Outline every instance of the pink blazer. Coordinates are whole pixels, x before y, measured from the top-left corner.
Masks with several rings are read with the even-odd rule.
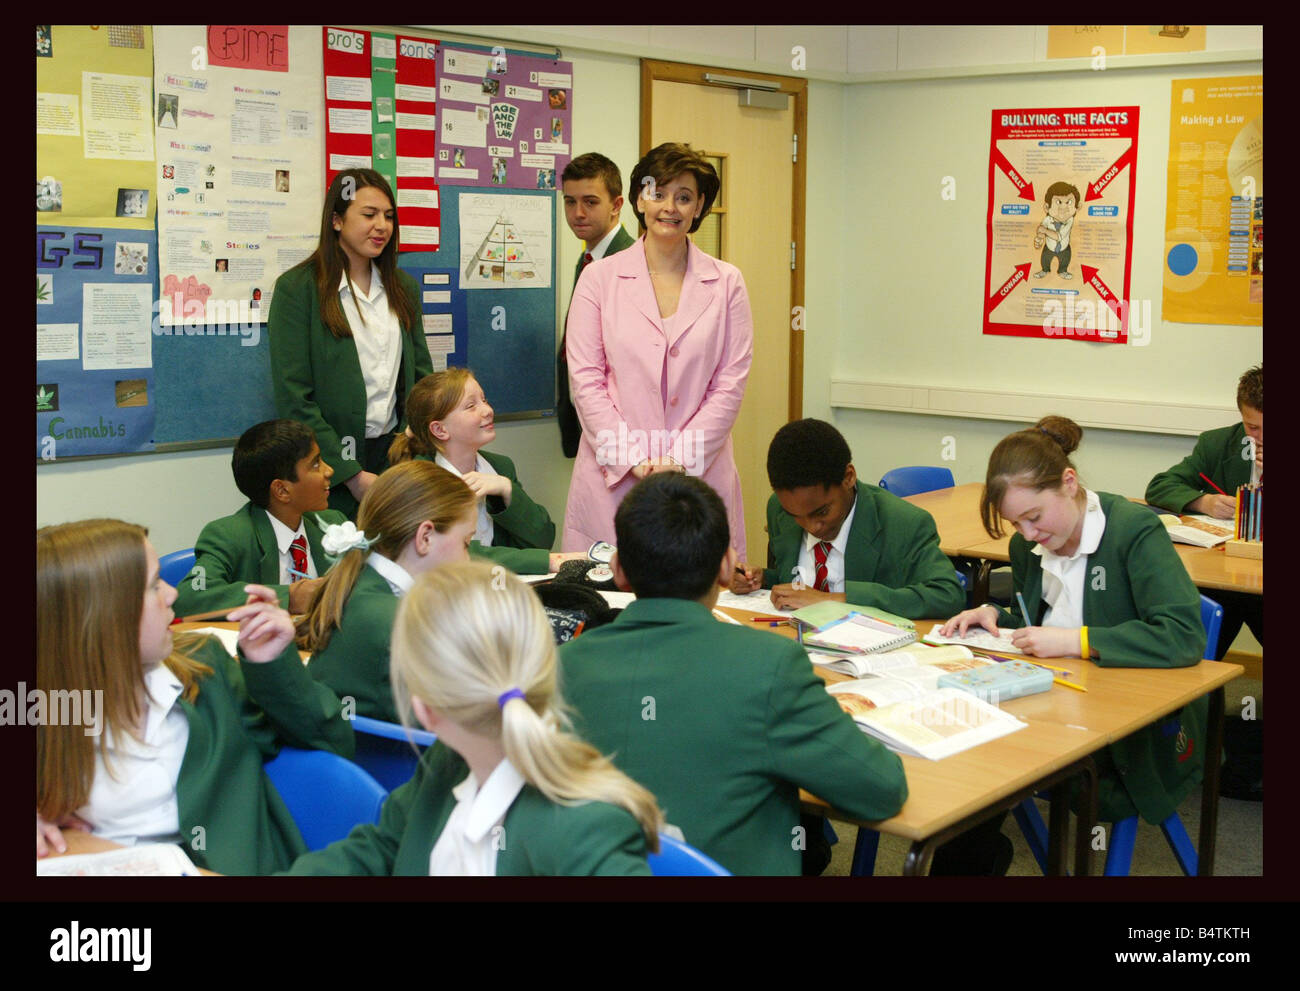
[[[732,545],[747,561],[741,486],[732,453],[730,431],[739,412],[752,359],[752,319],[743,277],[736,267],[708,256],[691,243],[677,313],[670,318],[671,336],[665,330],[648,272],[643,239],[627,249],[586,266],[575,288],[567,319],[567,354],[571,393],[583,430],[567,502],[563,551],[586,550],[594,540],[615,540],[613,520],[619,501],[636,480],[630,469],[646,457],[669,456],[715,488],[727,507]]]

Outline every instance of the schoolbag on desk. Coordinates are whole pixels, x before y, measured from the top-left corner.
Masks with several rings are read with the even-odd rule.
[[[558,577],[555,581],[531,586],[541,601],[550,620],[556,644],[564,643],[586,630],[611,622],[620,610],[613,609],[600,594],[581,577],[577,581],[563,581]],[[584,562],[564,562],[582,566]]]

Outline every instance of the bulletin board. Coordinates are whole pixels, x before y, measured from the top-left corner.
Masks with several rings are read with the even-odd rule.
[[[155,230],[113,231],[115,217],[95,226],[61,224],[48,212],[38,223],[63,235],[38,227],[38,345],[50,359],[38,365],[38,463],[53,416],[78,425],[77,446],[59,443],[58,458],[157,452],[224,445],[253,423],[275,417],[266,324],[255,317],[211,323],[200,319],[170,324],[159,315],[159,247]],[[472,367],[501,420],[555,416],[554,354],[558,313],[556,267],[557,193],[548,189],[445,187],[440,188],[440,241],[438,250],[403,251],[398,262],[420,285],[424,330],[436,368],[463,364]],[[78,52],[79,33],[46,25],[45,47],[72,61],[84,55],[84,72],[119,69],[117,65],[96,65],[96,51]],[[88,312],[100,319],[130,319],[149,323],[148,334],[126,334],[87,345]],[[325,87],[322,73],[310,101],[315,121],[312,170],[323,176],[325,161]],[[271,53],[294,66],[307,62],[321,66],[322,31],[316,27],[300,56],[294,50],[299,35],[286,31],[290,44]],[[62,141],[70,141],[72,97],[46,97],[45,116]],[[77,298],[93,280],[79,271],[92,263],[91,248],[102,248],[95,305]],[[163,163],[155,157],[136,184],[156,189]],[[460,195],[474,196],[474,222],[461,231]],[[456,43],[456,47],[534,59],[537,53]],[[513,264],[496,263],[496,230],[512,232],[499,238]],[[138,311],[140,284],[148,285],[153,307]],[[318,211],[322,190],[304,191]],[[184,118],[197,134],[202,115]],[[156,131],[155,107],[144,107]],[[94,355],[99,367],[85,365],[87,353]],[[143,44],[152,42],[151,28],[145,26]],[[294,117],[296,139],[305,132]]]

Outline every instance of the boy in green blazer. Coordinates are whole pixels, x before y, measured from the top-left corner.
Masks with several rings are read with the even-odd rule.
[[[613,562],[616,583],[639,597],[612,622],[562,645],[559,656],[566,694],[575,714],[575,730],[655,794],[668,822],[682,830],[686,840],[736,874],[797,875],[807,839],[799,818],[799,788],[803,786],[853,817],[877,821],[895,815],[908,796],[901,759],[861,732],[826,691],[800,645],[781,636],[716,621],[710,610],[735,567],[725,509],[719,496],[699,478],[660,472],[641,481],[627,494],[614,519],[619,548]]]
[[[740,563],[730,581],[732,592],[743,595],[761,588],[772,588],[772,602],[777,608],[792,609],[826,599],[879,608],[908,618],[948,616],[964,607],[964,594],[952,565],[940,550],[935,522],[927,512],[857,478],[847,441],[832,425],[814,418],[787,423],[772,439],[766,463],[773,492],[768,504],[768,568],[759,570]]]
[[[324,461],[311,429],[292,420],[269,420],[251,427],[237,441],[231,462],[237,488],[250,500],[232,515],[207,523],[195,544],[195,565],[177,587],[176,614],[181,617],[245,604],[244,585],[251,582],[265,585],[276,590],[281,605],[295,615],[305,612],[329,563],[320,542],[324,527],[347,520],[343,513],[327,509],[332,468]]]
[[[1144,495],[1148,503],[1179,513],[1200,513],[1227,520],[1235,518],[1235,490],[1240,486],[1263,481],[1263,389],[1261,364],[1245,372],[1239,380],[1237,400],[1242,422],[1200,434],[1192,453],[1180,463],[1153,477]],[[1261,595],[1220,590],[1204,590],[1205,594],[1222,605],[1224,612],[1216,658],[1221,659],[1229,649],[1245,622],[1262,645],[1263,639],[1263,599]],[[1226,495],[1211,491],[1202,474],[1223,490]]]

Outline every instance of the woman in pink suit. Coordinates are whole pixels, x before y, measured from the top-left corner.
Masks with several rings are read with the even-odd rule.
[[[744,280],[738,269],[699,250],[690,240],[717,196],[720,182],[713,166],[686,145],[669,143],[654,148],[633,170],[629,189],[636,194],[633,209],[645,233],[632,247],[585,266],[574,291],[567,322],[567,355],[572,396],[583,430],[566,507],[563,551],[585,551],[594,541],[614,539],[613,517],[621,499],[636,481],[655,471],[677,471],[701,477],[717,491],[727,507],[732,544],[744,561],[746,544],[740,483],[729,435],[740,408],[752,358],[752,321]]]

